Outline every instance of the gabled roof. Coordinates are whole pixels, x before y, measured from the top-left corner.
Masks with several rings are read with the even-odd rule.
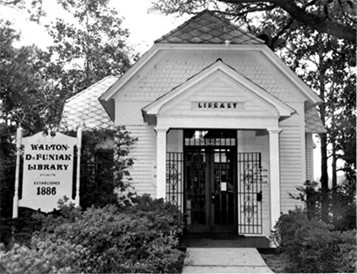
[[[92,129],[95,128],[112,128],[114,124],[103,107],[100,103],[98,99],[101,95],[111,87],[118,79],[118,77],[108,76],[99,81],[88,88],[75,95],[67,100],[64,106],[60,127],[62,129],[71,130],[75,129],[79,126]]]
[[[288,78],[307,99],[306,107],[310,108],[322,102],[319,97],[272,51],[268,48],[264,42],[250,34],[243,31],[229,22],[217,16],[214,12],[205,10],[192,18],[166,35],[155,41],[153,47],[138,60],[126,73],[105,92],[102,95],[99,99],[109,116],[114,120],[115,107],[114,98],[127,83],[133,80],[137,73],[155,58],[163,51],[188,50],[194,51],[211,50],[216,50],[229,51],[227,50],[248,51],[253,50],[261,53],[280,71]],[[226,37],[229,43],[226,43]]]
[[[149,115],[157,115],[162,107],[167,103],[175,98],[184,92],[192,86],[196,84],[212,74],[217,71],[221,71],[250,90],[253,93],[262,99],[266,102],[275,107],[280,117],[285,118],[290,116],[297,111],[292,108],[279,99],[272,95],[264,89],[241,74],[233,68],[226,64],[219,58],[216,62],[206,67],[198,73],[179,85],[150,104],[142,109],[143,114],[145,119]]]
[[[190,19],[175,29],[155,41],[154,43],[197,44],[264,44],[264,41],[246,32],[235,26],[228,21],[218,16],[213,12],[208,10],[205,10]]]

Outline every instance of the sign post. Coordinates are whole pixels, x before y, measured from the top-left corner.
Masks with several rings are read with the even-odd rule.
[[[12,216],[13,218],[17,218],[18,216],[19,196],[18,192],[19,188],[19,182],[20,162],[21,149],[22,137],[22,130],[21,126],[17,129],[16,140],[16,160],[15,179],[15,188],[13,202],[13,212]]]
[[[82,129],[79,127],[77,130],[77,171],[76,184],[76,188],[75,203],[77,207],[79,207],[80,195],[80,169],[81,151],[82,133]]]
[[[81,129],[78,130],[77,137],[70,137],[60,133],[55,133],[47,134],[40,132],[30,137],[22,138],[22,131],[19,127],[17,134],[17,156],[15,188],[13,214],[13,218],[18,217],[18,206],[26,207],[42,211],[48,213],[58,208],[58,201],[66,196],[71,200],[73,188],[74,146],[77,145],[78,151],[77,163],[76,190],[75,203],[79,207],[79,185],[80,167],[81,135]],[[23,162],[23,171],[22,198],[20,201],[18,196],[19,180],[20,156],[21,143],[24,145]]]

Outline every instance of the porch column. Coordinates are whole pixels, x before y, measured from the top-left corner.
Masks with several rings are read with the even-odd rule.
[[[156,151],[157,155],[157,174],[156,179],[157,183],[156,198],[166,198],[166,150],[167,146],[166,135],[168,129],[166,128],[155,128],[157,135]]]
[[[274,227],[280,216],[280,176],[279,153],[279,134],[282,129],[280,128],[270,128],[266,130],[268,130],[269,134],[269,158],[270,180],[270,207],[271,227],[272,232]]]

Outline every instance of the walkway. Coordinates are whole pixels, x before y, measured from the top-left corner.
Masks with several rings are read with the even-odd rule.
[[[227,248],[203,248],[189,247],[187,250],[182,273],[273,273],[268,267],[259,253],[256,248],[237,248],[233,247]]]

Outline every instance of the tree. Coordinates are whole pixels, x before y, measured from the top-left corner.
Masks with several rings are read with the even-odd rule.
[[[198,0],[194,1],[190,0],[178,0],[174,1],[162,0],[158,0],[154,2],[152,9],[160,11],[166,14],[177,13],[181,14],[186,13],[191,14],[196,13],[205,8],[216,8],[227,15],[234,18],[239,17],[246,18],[247,14],[264,11],[273,11],[284,12],[286,17],[284,29],[287,29],[294,22],[322,33],[326,33],[335,37],[354,43],[356,43],[356,12],[357,4],[356,0],[349,1],[335,0],[322,0],[318,1],[312,0],[293,0],[289,1],[283,0]],[[222,3],[227,5],[218,5]]]
[[[44,128],[47,123],[51,120],[51,105],[56,103],[56,95],[49,85],[41,70],[44,61],[42,57],[44,53],[35,46],[28,46],[17,48],[12,44],[19,39],[19,35],[11,26],[12,23],[0,20],[0,98],[3,102],[2,111],[2,118],[7,126],[11,127],[11,133],[20,123],[28,132],[26,133],[33,133]]]
[[[341,159],[345,162],[345,166],[342,170],[349,173],[353,172],[355,168],[354,160],[356,156],[355,142],[356,118],[353,114],[353,110],[356,106],[356,98],[353,91],[356,89],[355,80],[355,76],[351,68],[355,66],[355,52],[356,48],[354,44],[342,41],[325,34],[301,30],[290,37],[287,42],[287,46],[282,57],[286,63],[291,64],[297,74],[314,90],[318,93],[323,102],[319,107],[320,116],[324,125],[327,130],[327,133],[320,134],[321,154],[321,174],[322,202],[322,216],[323,220],[328,220],[328,195],[329,189],[328,166],[328,158],[332,158],[332,185],[335,189],[337,185],[337,160]],[[331,149],[328,148],[330,143]]]
[[[10,29],[10,24],[2,23],[2,30],[0,68],[1,74],[0,83],[4,114],[8,124],[17,127],[20,123],[24,129],[29,131],[25,134],[33,133],[46,127],[53,128],[59,123],[64,102],[71,96],[109,75],[121,75],[129,68],[131,61],[137,57],[131,48],[126,45],[126,40],[129,34],[128,30],[120,28],[122,22],[116,10],[107,7],[109,0],[94,1],[86,0],[64,1],[57,1],[72,18],[71,23],[62,19],[58,19],[46,28],[55,42],[46,50],[41,50],[34,46],[15,48],[12,43],[19,38],[19,34]],[[23,8],[22,5],[27,1],[5,1],[6,5]],[[34,4],[40,5],[42,1],[34,1]]]
[[[311,0],[297,0],[293,1],[279,0],[218,0],[222,2],[236,5],[243,4],[248,11],[252,3],[261,10],[272,10],[279,8],[285,11],[292,18],[298,22],[315,30],[321,33],[325,33],[335,37],[349,41],[356,44],[356,29],[354,25],[356,22],[355,14],[357,6],[356,1],[326,0],[317,1]]]
[[[75,23],[69,23],[63,19],[59,19],[47,28],[54,41],[54,45],[49,48],[51,55],[56,57],[52,62],[52,67],[53,77],[59,79],[61,88],[72,95],[96,82],[106,76],[111,75],[121,75],[130,67],[131,59],[135,59],[135,55],[132,51],[126,44],[126,40],[129,34],[128,29],[122,29],[121,25],[122,21],[119,16],[117,11],[108,7],[109,0],[102,0],[98,1],[90,0],[79,0],[73,1],[59,0],[58,2],[69,14]]]
[[[60,120],[63,106],[66,99],[86,88],[106,76],[111,75],[121,75],[126,71],[135,55],[125,42],[129,32],[121,27],[122,22],[116,11],[107,7],[108,1],[73,0],[67,1],[58,1],[73,17],[72,23],[59,19],[47,28],[55,43],[46,50],[41,50],[35,46],[15,47],[14,43],[19,37],[19,33],[15,31],[10,22],[0,21],[0,98],[3,102],[1,119],[5,121],[2,131],[8,133],[2,139],[1,147],[9,146],[6,156],[10,156],[6,160],[8,164],[5,168],[14,166],[14,159],[10,157],[14,152],[13,137],[16,129],[20,124],[24,129],[24,135],[30,135],[41,130],[56,128]],[[8,194],[13,192],[13,180],[8,177],[1,176],[1,193],[5,198],[0,201],[0,211],[9,213],[12,197]],[[14,173],[7,170],[3,171],[11,177]]]

